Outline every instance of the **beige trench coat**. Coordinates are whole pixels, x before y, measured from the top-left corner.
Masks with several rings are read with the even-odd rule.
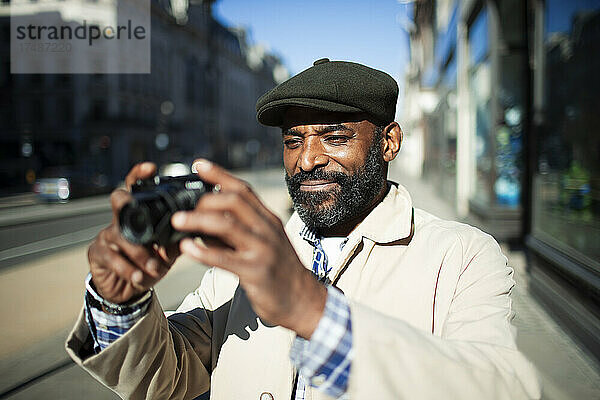
[[[350,399],[506,399],[540,398],[540,389],[533,367],[516,348],[510,293],[514,284],[513,273],[493,238],[470,226],[441,220],[419,209],[413,209],[409,193],[401,186],[392,186],[387,196],[351,234],[337,265],[333,266],[334,281],[350,300],[354,358],[351,368],[348,391]],[[155,296],[148,312],[128,333],[97,355],[92,355],[89,332],[82,313],[66,343],[67,350],[73,359],[93,376],[126,399],[185,399],[194,397],[210,388],[212,399],[258,400],[265,391],[276,400],[290,400],[295,371],[289,359],[289,351],[295,334],[285,328],[265,326],[254,314],[234,275],[219,269],[210,269],[197,290],[187,296],[178,310],[167,319]],[[303,223],[295,213],[285,228],[304,265],[311,266],[312,247],[298,236]],[[309,388],[305,399],[327,399],[319,390]]]

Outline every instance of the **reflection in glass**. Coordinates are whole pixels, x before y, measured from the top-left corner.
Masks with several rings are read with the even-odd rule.
[[[600,183],[600,164],[598,160],[600,153],[600,100],[598,96],[600,89],[600,4],[596,1],[577,0],[568,2],[553,0],[546,2],[544,41],[544,64],[543,120],[539,126],[537,167],[534,175],[533,234],[538,238],[558,248],[572,257],[585,263],[600,272]]]

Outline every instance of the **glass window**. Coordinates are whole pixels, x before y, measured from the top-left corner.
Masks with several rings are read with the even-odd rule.
[[[442,79],[442,83],[444,87],[449,88],[456,89],[457,79],[457,63],[456,59],[457,57],[453,55],[446,68],[443,74]]]
[[[475,156],[476,166],[475,189],[474,198],[480,202],[485,204],[489,204],[491,200],[490,196],[492,165],[492,161],[491,124],[490,106],[491,98],[491,85],[490,68],[489,61],[478,65],[471,73],[470,80],[471,102],[475,136]]]
[[[535,44],[543,47],[543,92],[542,97],[543,111],[541,120],[538,124],[537,163],[533,178],[533,209],[532,232],[536,237],[600,272],[600,178],[600,112],[600,98],[598,94],[600,86],[600,5],[597,1],[583,0],[562,1],[550,0],[546,3],[543,42]]]
[[[523,116],[525,87],[523,67],[527,63],[525,53],[516,51],[506,54],[500,54],[499,62],[502,73],[499,80],[498,103],[502,113],[502,119],[495,129],[495,172],[493,190],[496,205],[506,208],[516,208],[520,206],[522,171],[522,145],[524,133],[524,120]]]
[[[471,65],[475,65],[481,62],[487,57],[489,49],[488,16],[487,8],[484,7],[480,12],[469,29],[468,37],[470,48],[470,61]]]
[[[453,8],[452,13],[448,21],[446,29],[439,32],[437,36],[434,51],[435,60],[438,65],[442,65],[456,46],[458,10],[458,6],[456,4]]]
[[[474,189],[474,199],[488,206],[492,200],[490,194],[492,182],[493,159],[492,155],[493,145],[491,137],[491,116],[490,112],[491,100],[491,83],[489,55],[488,24],[488,13],[487,8],[483,7],[469,28],[468,37],[470,60],[470,69],[469,80],[471,103],[471,112],[474,136],[476,171]]]

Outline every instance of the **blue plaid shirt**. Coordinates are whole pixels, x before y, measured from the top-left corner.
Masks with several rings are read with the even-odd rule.
[[[331,270],[318,236],[306,227],[299,234],[314,246],[312,270],[319,280],[327,284],[328,295],[323,315],[309,341],[296,336],[289,356],[298,371],[295,400],[303,400],[307,383],[330,396],[343,399],[346,391],[352,358],[352,334],[349,304],[344,295],[337,289],[329,285],[330,281],[328,275]],[[86,298],[85,310],[87,323],[93,338],[95,351],[99,352],[124,334],[146,314],[153,292],[149,291],[141,298],[129,306],[133,311],[126,315],[117,315],[109,314],[90,306]],[[87,274],[86,283],[87,292],[98,301],[102,301],[91,283],[91,274]]]
[[[299,373],[297,379],[295,400],[303,400],[306,383],[335,398],[341,397],[346,392],[352,357],[352,335],[349,305],[345,297],[341,292],[330,285],[331,281],[329,275],[332,267],[316,233],[305,226],[300,233],[301,237],[313,246],[312,271],[319,280],[327,285],[328,295],[323,316],[309,341],[299,337],[295,338],[291,351],[290,356]],[[342,248],[346,244],[347,240],[341,243]]]
[[[132,312],[126,315],[119,315],[109,314],[90,305],[86,295],[85,302],[85,314],[86,320],[94,341],[94,350],[97,353],[115,341],[128,331],[131,327],[145,315],[150,303],[153,291],[149,291],[134,303],[130,305]],[[91,273],[88,273],[85,282],[87,291],[96,301],[108,303],[96,292],[91,281]]]

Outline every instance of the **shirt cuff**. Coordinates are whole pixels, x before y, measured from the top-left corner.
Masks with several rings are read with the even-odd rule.
[[[127,305],[128,312],[119,315],[107,313],[95,307],[91,306],[88,296],[90,296],[96,301],[107,305],[112,308],[116,308],[119,306],[108,302],[101,297],[97,292],[91,280],[91,273],[89,273],[85,281],[87,294],[85,297],[85,307],[86,321],[93,338],[95,351],[98,352],[105,348],[123,335],[141,319],[146,314],[154,291],[150,290],[139,299],[132,303]]]
[[[338,398],[346,392],[351,363],[353,357],[352,346],[352,335],[350,309],[347,299],[338,289],[328,285],[328,294],[324,312],[309,341],[296,336],[291,350],[290,357],[305,382],[330,396]]]

